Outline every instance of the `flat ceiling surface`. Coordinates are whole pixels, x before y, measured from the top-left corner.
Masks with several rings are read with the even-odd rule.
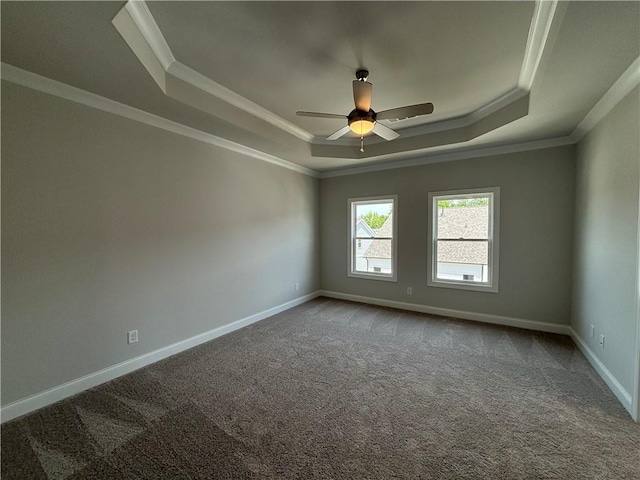
[[[375,157],[358,155],[356,137],[340,141],[354,152],[350,159],[315,156],[311,147],[344,124],[342,120],[296,117],[297,109],[346,114],[354,107],[351,86],[356,68],[367,67],[373,86],[373,108],[378,111],[415,103],[434,102],[434,114],[386,124],[406,136],[414,128],[454,119],[473,112],[517,87],[524,59],[536,3],[530,2],[147,2],[148,7],[176,60],[316,137],[309,145],[298,138],[290,140],[301,144],[287,154],[259,123],[249,127],[222,111],[204,112],[163,93],[111,22],[126,2],[2,2],[2,58],[3,62],[213,134],[280,156],[289,161],[320,171],[364,165],[378,161]],[[528,115],[454,147],[503,144],[567,136],[640,53],[640,2],[571,2],[558,5],[531,89]],[[403,158],[413,153],[404,149]],[[393,153],[384,160],[393,161]]]

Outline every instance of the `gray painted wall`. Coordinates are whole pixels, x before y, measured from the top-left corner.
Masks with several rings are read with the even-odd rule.
[[[570,313],[572,240],[574,198],[575,150],[573,146],[472,159],[323,179],[320,187],[321,209],[321,285],[324,290],[450,309],[504,316],[558,324],[568,324]],[[500,285],[498,293],[491,293],[427,287],[427,192],[498,185],[501,189],[500,238]],[[347,198],[399,193],[398,283],[347,277]],[[406,295],[407,287],[413,287],[413,296]]]
[[[2,405],[286,302],[319,289],[318,211],[319,181],[288,170],[3,81],[2,90]],[[141,342],[127,346],[126,331],[138,328]],[[300,283],[300,291],[294,291],[294,282]]]
[[[637,86],[578,144],[576,196],[574,280],[572,311],[572,327],[629,393],[633,394],[634,372],[636,357],[636,293],[638,278],[638,212],[640,169],[640,90]],[[605,335],[605,349],[599,346],[600,333]],[[595,339],[590,336],[590,324],[595,326]]]
[[[318,289],[472,312],[566,325],[572,313],[572,326],[631,394],[633,382],[638,247],[639,143],[638,87],[580,143],[577,150],[571,146],[317,180],[282,168],[3,81],[2,136],[2,249],[3,271],[2,338],[2,401],[3,405],[283,303]],[[426,287],[427,192],[482,186],[501,186],[500,290],[498,294]],[[352,197],[399,193],[399,282],[393,283],[347,277],[347,198]],[[607,336],[607,348],[602,352],[588,334],[590,323]],[[139,329],[140,343],[126,346],[126,330]],[[576,283],[571,304],[572,268]]]

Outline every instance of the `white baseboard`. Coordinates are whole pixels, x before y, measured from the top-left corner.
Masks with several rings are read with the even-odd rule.
[[[569,327],[570,335],[576,344],[596,371],[605,382],[632,417],[634,416],[632,405],[632,396],[620,383],[616,378],[600,360],[595,353],[581,337],[575,331],[572,327]]]
[[[20,400],[7,404],[0,409],[0,423],[11,420],[109,381],[173,355],[254,323],[311,300],[319,296],[321,292],[317,291],[277,306],[235,321],[181,341],[81,377]]]
[[[540,331],[570,335],[587,359],[627,410],[632,413],[632,397],[589,347],[570,326],[553,324],[508,317],[470,312],[374,298],[329,291],[320,290],[277,306],[148,353],[106,368],[4,406],[0,410],[0,423],[6,422],[109,381],[178,353],[214,339],[304,303],[320,296],[431,314]]]
[[[462,319],[471,320],[514,327],[546,332],[570,335],[570,329],[568,325],[555,324],[495,315],[463,311],[417,304],[381,299],[321,290],[319,295],[333,298],[394,308]]]

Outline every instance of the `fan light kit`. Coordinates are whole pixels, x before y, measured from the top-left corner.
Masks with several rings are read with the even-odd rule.
[[[347,119],[347,125],[330,135],[326,140],[336,140],[350,131],[360,136],[360,152],[364,152],[364,136],[372,132],[388,141],[398,138],[399,134],[393,130],[379,123],[378,120],[393,119],[404,119],[433,113],[434,108],[432,103],[417,104],[383,111],[378,113],[371,109],[372,85],[367,79],[370,73],[364,69],[359,69],[356,73],[356,78],[353,82],[353,92],[355,108],[347,115],[314,112],[298,111],[296,115],[320,118],[334,118]]]
[[[367,134],[373,130],[374,124],[373,120],[365,119],[355,119],[349,122],[349,126],[352,131],[357,134],[362,135]]]

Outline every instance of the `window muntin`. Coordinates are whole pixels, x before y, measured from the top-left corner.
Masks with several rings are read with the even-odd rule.
[[[397,281],[397,268],[396,264],[397,252],[396,242],[397,236],[397,195],[384,196],[349,199],[349,263],[348,276],[391,281]]]
[[[499,187],[480,189],[430,193],[429,198],[432,215],[432,221],[430,227],[430,274],[427,285],[434,286],[498,292],[498,268],[497,241],[499,202]]]

